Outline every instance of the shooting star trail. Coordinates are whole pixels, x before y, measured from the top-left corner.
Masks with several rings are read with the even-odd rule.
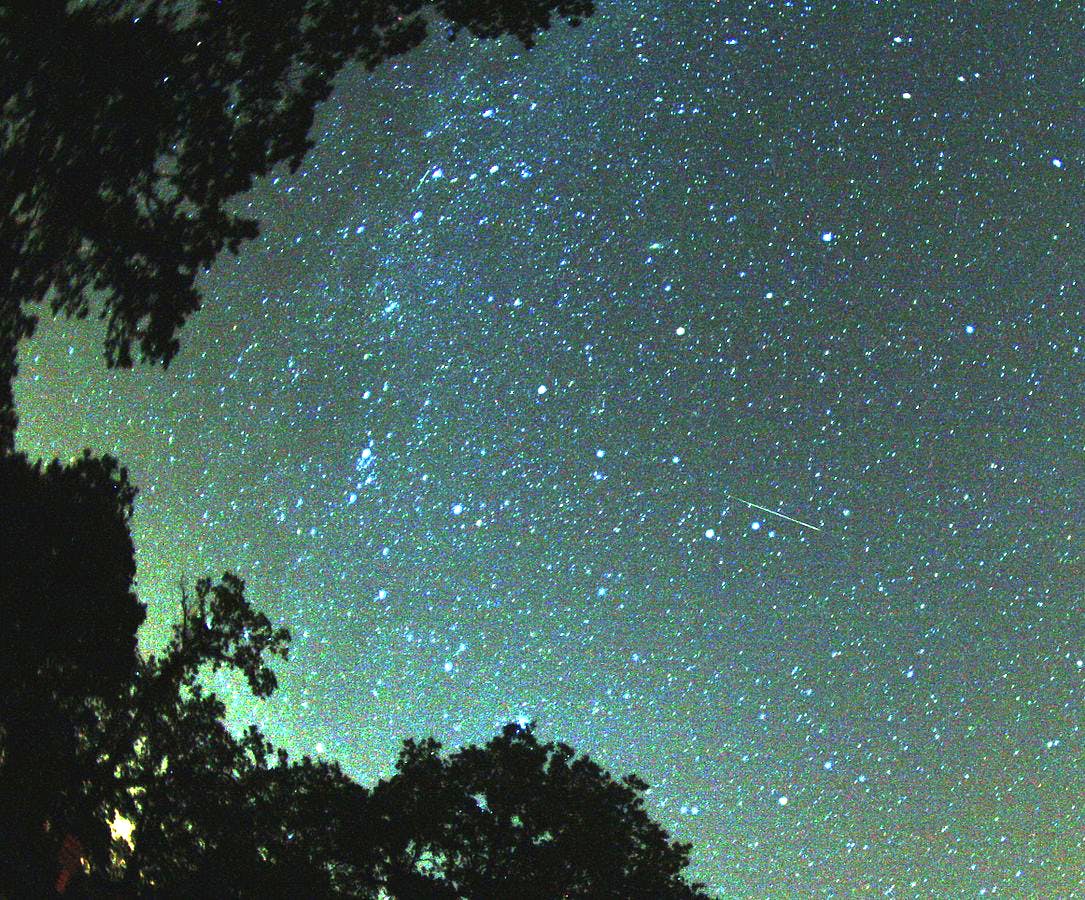
[[[744,503],[748,506],[778,517],[795,523],[812,530],[819,532],[823,530],[822,528],[787,515],[781,512],[773,510],[734,495],[727,494],[728,498]]]
[[[426,171],[421,177],[414,189],[412,189],[410,193],[411,195],[415,194],[430,177],[436,169],[435,167],[426,170]]]

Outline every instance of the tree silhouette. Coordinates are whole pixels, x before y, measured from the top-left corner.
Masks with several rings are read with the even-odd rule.
[[[167,365],[178,349],[178,331],[201,302],[193,281],[227,247],[233,252],[257,234],[257,223],[227,208],[229,201],[281,162],[295,170],[312,144],[308,137],[316,105],[328,97],[335,74],[351,60],[371,68],[422,43],[427,34],[426,7],[434,9],[450,37],[463,30],[484,38],[513,35],[528,46],[556,15],[574,24],[593,11],[589,0],[438,0],[430,6],[415,0],[280,0],[271,8],[260,0],[133,0],[118,4],[75,4],[62,0],[16,0],[0,5],[0,102],[6,127],[0,132],[0,375],[0,449],[11,449],[16,421],[11,391],[18,341],[32,333],[37,318],[27,308],[44,303],[54,312],[82,318],[93,310],[106,321],[105,353],[108,365],[129,367],[135,357]]]
[[[707,897],[699,887],[683,880],[682,871],[688,864],[690,846],[671,842],[665,830],[651,820],[642,806],[646,783],[631,775],[618,782],[587,757],[578,757],[567,744],[539,743],[531,729],[512,724],[483,747],[470,746],[443,758],[437,741],[406,741],[393,778],[376,786],[371,799],[372,815],[380,821],[382,876],[391,895],[403,898],[519,897],[527,900],[566,897],[658,900]]]
[[[263,896],[332,897],[343,880],[335,865],[346,808],[362,804],[366,792],[343,775],[335,764],[306,759],[292,764],[281,751],[278,755],[253,726],[239,741],[224,726],[225,709],[218,699],[196,686],[174,707],[163,712],[141,738],[138,756],[126,770],[123,793],[117,796],[122,813],[134,824],[131,843],[114,843],[110,879],[102,880],[135,895],[149,891],[184,897]]]
[[[110,457],[94,458],[88,453],[70,464],[30,465],[22,455],[0,456],[0,719],[0,811],[0,882],[18,883],[23,874],[40,870],[43,856],[55,852],[57,831],[73,822],[73,799],[79,788],[78,747],[82,737],[100,718],[103,708],[120,698],[137,670],[136,632],[146,612],[131,589],[136,565],[128,525],[135,493],[124,470]],[[46,822],[53,823],[52,836],[42,832]]]
[[[708,895],[683,877],[691,847],[673,842],[642,808],[645,784],[633,776],[617,781],[592,761],[562,744],[540,744],[530,730],[512,724],[483,747],[470,746],[444,758],[436,741],[405,741],[395,776],[368,792],[345,776],[335,764],[309,760],[291,764],[282,750],[272,763],[273,749],[253,727],[238,741],[222,725],[223,708],[215,698],[197,689],[144,739],[150,751],[125,812],[135,823],[133,845],[121,849],[113,880],[100,881],[136,893],[150,889],[169,896],[344,896],[430,900],[508,896],[664,900],[707,900]]]
[[[36,634],[31,646],[13,637],[3,700],[0,780],[5,790],[0,886],[36,896],[56,882],[62,845],[72,842],[90,867],[89,880],[70,870],[72,891],[175,896],[338,896],[419,898],[507,896],[701,899],[707,895],[683,878],[690,846],[674,843],[643,809],[644,783],[632,775],[619,781],[565,744],[539,744],[531,729],[511,725],[489,743],[442,756],[438,742],[406,740],[394,776],[368,793],[329,762],[291,761],[254,727],[236,738],[226,726],[226,706],[200,683],[201,674],[227,667],[243,677],[256,697],[270,697],[278,683],[269,663],[287,655],[289,635],[248,603],[241,580],[227,572],[218,583],[200,579],[191,598],[184,591],[170,642],[160,654],[139,658],[133,639],[144,610],[130,591],[132,549],[127,529],[133,491],[114,462],[86,456],[69,466],[32,467],[19,457],[0,458],[13,486],[7,522],[25,522],[32,506],[44,515],[40,535],[24,525],[3,534],[26,554],[18,568],[4,569],[3,597],[36,601],[26,610],[5,608],[15,635]],[[133,825],[130,838],[111,837],[108,825],[119,817]],[[32,647],[42,651],[32,667]]]
[[[269,664],[270,657],[287,657],[289,632],[273,628],[266,616],[253,610],[244,594],[244,582],[227,572],[217,585],[205,578],[197,582],[194,599],[182,591],[181,614],[166,650],[141,661],[120,701],[105,707],[95,727],[86,733],[81,761],[85,788],[79,800],[90,816],[106,823],[117,815],[139,825],[139,840],[129,849],[116,842],[83,843],[95,871],[108,871],[119,859],[127,862],[123,869],[126,884],[198,885],[198,874],[207,872],[213,849],[228,837],[232,870],[245,873],[245,857],[238,839],[256,853],[255,837],[239,837],[237,827],[244,824],[240,787],[253,771],[267,767],[268,747],[255,728],[238,742],[225,727],[226,709],[218,698],[201,687],[200,673],[229,667],[245,678],[255,697],[269,697],[278,683]]]
[[[229,209],[230,201],[281,162],[295,170],[308,149],[314,108],[329,95],[335,73],[352,60],[371,68],[425,40],[430,9],[451,37],[464,30],[483,39],[512,34],[526,46],[558,16],[574,24],[593,11],[591,0],[287,0],[130,0],[121,3],[15,0],[0,5],[0,248],[0,705],[0,895],[242,896],[704,898],[684,877],[690,846],[674,843],[644,810],[645,784],[632,775],[619,781],[565,744],[540,744],[531,730],[511,725],[489,743],[443,755],[436,741],[405,741],[394,776],[367,792],[330,763],[278,752],[254,726],[238,737],[228,729],[224,704],[201,684],[201,674],[226,668],[243,677],[256,697],[271,697],[277,683],[270,661],[286,656],[290,635],[249,604],[240,578],[202,579],[181,598],[180,616],[165,651],[143,658],[135,645],[145,610],[133,592],[135,565],[129,524],[135,493],[123,468],[109,456],[33,465],[13,452],[16,420],[11,392],[19,342],[33,332],[37,305],[71,317],[95,313],[106,322],[105,352],[108,365],[129,367],[137,358],[166,365],[178,350],[178,332],[200,302],[194,279],[222,253],[257,235],[257,224]],[[115,820],[130,824],[129,837],[110,835]]]

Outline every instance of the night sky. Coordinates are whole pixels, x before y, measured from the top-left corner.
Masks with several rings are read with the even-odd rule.
[[[261,705],[221,680],[239,724],[254,719],[292,751],[333,757],[365,784],[389,772],[401,738],[432,733],[452,747],[489,738],[507,720],[537,721],[539,732],[649,781],[652,816],[695,847],[693,874],[722,896],[1085,896],[1085,282],[1085,16],[1076,2],[1043,3],[605,3],[583,28],[557,27],[527,54],[517,44],[438,40],[378,72],[345,71],[317,119],[318,144],[297,175],[268,179],[240,204],[263,220],[264,234],[205,278],[206,306],[182,332],[182,352],[168,370],[106,371],[96,323],[46,324],[21,353],[19,445],[33,456],[69,456],[86,445],[121,456],[142,489],[134,522],[148,648],[162,645],[182,580],[230,568],[248,579],[250,598],[295,634],[278,695]]]

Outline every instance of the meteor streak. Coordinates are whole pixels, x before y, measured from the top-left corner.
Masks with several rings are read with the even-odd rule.
[[[820,532],[824,529],[817,526],[760,505],[736,496],[728,494],[728,498],[744,503],[748,506],[778,517],[795,523],[812,530]]]

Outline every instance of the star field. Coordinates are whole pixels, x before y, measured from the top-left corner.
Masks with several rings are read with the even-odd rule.
[[[207,275],[205,307],[182,332],[182,352],[167,371],[106,372],[93,324],[45,323],[21,352],[19,446],[33,455],[70,455],[86,445],[121,456],[142,489],[134,522],[148,647],[163,642],[182,579],[230,568],[247,578],[251,598],[295,635],[276,697],[258,705],[233,683],[219,683],[239,724],[253,718],[289,749],[333,757],[365,784],[388,772],[400,739],[432,733],[451,746],[482,740],[517,718],[651,784],[651,813],[678,838],[695,842],[693,874],[721,896],[1068,897],[1085,895],[1085,605],[1085,193],[1084,20],[1076,5],[748,3],[602,6],[580,29],[557,28],[527,54],[514,44],[438,41],[371,74],[347,70],[317,119],[317,144],[298,173],[268,179],[240,202],[263,222],[262,236]],[[821,531],[735,501],[737,496]]]

